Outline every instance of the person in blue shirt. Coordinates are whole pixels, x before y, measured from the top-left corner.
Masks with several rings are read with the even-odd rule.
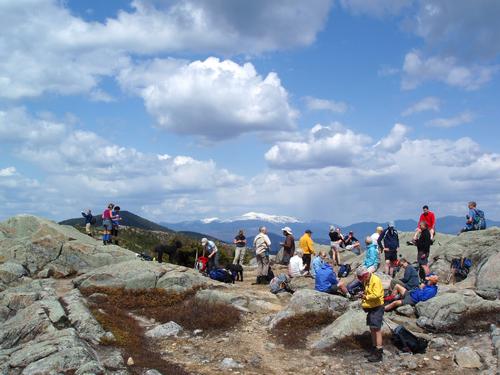
[[[463,232],[472,231],[478,229],[476,225],[478,219],[477,217],[478,213],[476,209],[477,205],[476,202],[472,201],[468,203],[468,213],[466,216],[466,222],[465,227],[460,231]]]
[[[426,277],[427,284],[421,284],[419,288],[410,291],[400,285],[395,285],[395,288],[402,298],[391,303],[385,306],[385,311],[390,311],[400,306],[407,305],[413,306],[420,302],[426,301],[436,296],[438,291],[438,287],[437,284],[439,280],[437,275],[431,274]]]
[[[312,262],[311,269],[311,274],[314,278],[316,274],[316,273],[322,266],[325,262],[327,258],[327,254],[326,251],[320,251],[320,253],[316,256],[314,258]]]
[[[352,297],[351,296],[342,281],[338,280],[334,271],[332,267],[328,262],[324,262],[322,266],[317,270],[315,280],[315,290],[321,292],[332,294],[342,294],[349,298]]]
[[[366,236],[365,243],[367,246],[365,253],[365,257],[363,265],[370,271],[368,272],[374,273],[378,269],[379,265],[379,259],[378,244],[373,242],[372,236]]]
[[[81,213],[85,220],[85,224],[86,234],[91,237],[93,237],[92,228],[94,219],[92,213],[90,209],[85,210],[87,211],[82,211]]]

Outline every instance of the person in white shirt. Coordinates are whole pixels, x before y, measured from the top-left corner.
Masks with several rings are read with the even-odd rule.
[[[257,267],[257,285],[261,282],[262,278],[267,278],[268,273],[269,269],[269,253],[271,242],[267,234],[267,227],[259,227],[259,234],[254,238],[253,244],[256,253]]]
[[[303,254],[302,250],[296,250],[294,255],[290,260],[288,271],[290,277],[297,277],[304,276],[307,274],[306,267],[303,262],[302,258]]]
[[[378,239],[380,235],[383,231],[383,227],[379,226],[376,228],[376,232],[371,235],[372,243],[377,243]]]

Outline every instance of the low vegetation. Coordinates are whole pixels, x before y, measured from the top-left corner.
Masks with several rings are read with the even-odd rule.
[[[311,331],[318,330],[322,327],[332,323],[336,318],[333,314],[324,312],[322,313],[308,313],[291,317],[280,321],[274,328],[272,332],[278,342],[282,344],[287,348],[305,348],[307,340],[307,336],[311,334]]]
[[[136,374],[141,374],[145,369],[153,368],[165,374],[183,375],[189,373],[181,367],[163,359],[150,339],[146,339],[144,335],[144,329],[134,315],[142,316],[154,319],[157,323],[164,323],[174,321],[189,330],[200,329],[205,331],[224,330],[230,329],[240,322],[241,316],[239,311],[234,307],[216,303],[202,303],[194,298],[196,290],[194,289],[184,293],[171,293],[161,289],[130,290],[107,288],[85,288],[80,290],[84,296],[89,297],[95,294],[106,295],[99,298],[99,304],[90,304],[90,308],[95,317],[105,330],[112,332],[116,340],[103,340],[102,345],[112,345],[121,347],[125,361],[131,356],[136,364],[130,368]]]

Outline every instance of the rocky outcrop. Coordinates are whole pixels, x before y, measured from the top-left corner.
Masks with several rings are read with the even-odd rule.
[[[369,329],[366,324],[366,313],[358,308],[348,310],[348,311],[344,314],[338,318],[331,324],[323,329],[320,334],[320,338],[312,343],[310,345],[312,349],[320,349],[320,350],[332,348],[342,343],[346,340],[353,340],[352,344],[356,345],[356,341],[360,339],[360,337],[369,333]],[[384,334],[390,334],[390,330],[385,323],[381,329]],[[396,325],[386,318],[387,321],[394,326]]]
[[[449,290],[448,292],[440,294],[433,298],[427,301],[418,303],[415,308],[418,317],[417,324],[421,327],[433,331],[442,331],[446,332],[453,331],[465,332],[468,326],[472,329],[499,319],[500,317],[500,301],[489,301],[480,297],[471,290]]]
[[[63,277],[73,274],[86,272],[94,268],[117,263],[136,258],[134,253],[114,245],[104,246],[98,241],[80,232],[72,227],[59,225],[51,221],[27,215],[20,215],[0,223],[0,257],[5,263],[0,270],[0,279],[4,283],[5,277],[12,279],[28,273],[32,277]]]
[[[103,287],[133,289],[140,289],[159,288],[174,292],[183,292],[194,288],[219,284],[196,271],[185,267],[169,264],[159,264],[155,262],[142,261],[136,258],[134,259],[107,266],[94,269],[79,277],[74,280],[75,286],[82,288]]]
[[[272,320],[270,324],[271,328],[275,327],[281,320],[308,313],[326,313],[331,314],[334,316],[339,316],[345,312],[349,305],[349,301],[344,297],[320,292],[308,289],[302,289],[294,293],[289,303],[286,308],[278,313]]]
[[[243,292],[234,287],[220,287],[216,289],[206,289],[198,291],[195,297],[200,300],[213,303],[219,303],[231,305],[243,312],[276,312],[281,310],[278,297],[271,293]]]

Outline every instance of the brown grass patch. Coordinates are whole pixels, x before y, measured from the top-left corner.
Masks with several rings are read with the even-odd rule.
[[[477,312],[473,313],[463,314],[457,322],[451,325],[444,329],[435,330],[435,332],[442,333],[448,333],[452,334],[461,335],[461,336],[479,332],[485,332],[489,330],[491,324],[496,324],[497,326],[500,322],[500,309],[498,308],[496,309],[492,309],[489,311],[485,311]]]
[[[370,350],[372,347],[372,341],[370,332],[366,332],[360,335],[349,336],[344,338],[340,340],[332,347],[327,349],[327,352],[333,348],[340,348],[343,350]],[[386,347],[391,342],[391,334],[383,334],[383,342]]]
[[[125,361],[129,356],[134,359],[135,365],[130,368],[135,374],[141,374],[144,369],[154,368],[165,374],[190,374],[180,366],[162,359],[157,349],[152,347],[151,340],[144,337],[144,329],[137,320],[132,317],[130,313],[151,318],[160,323],[174,321],[186,329],[225,330],[232,328],[240,321],[241,316],[239,311],[234,307],[221,304],[201,302],[193,298],[197,290],[191,290],[184,293],[173,293],[160,289],[133,290],[100,288],[81,288],[82,294],[87,297],[95,293],[107,294],[108,299],[102,303],[91,305],[91,311],[105,330],[112,332],[117,341],[102,340],[101,345],[117,346],[122,349]]]
[[[335,314],[327,313],[307,313],[284,319],[277,324],[273,329],[272,332],[277,340],[287,348],[306,348],[307,337],[311,332],[313,330],[318,329],[333,322],[336,318]]]

